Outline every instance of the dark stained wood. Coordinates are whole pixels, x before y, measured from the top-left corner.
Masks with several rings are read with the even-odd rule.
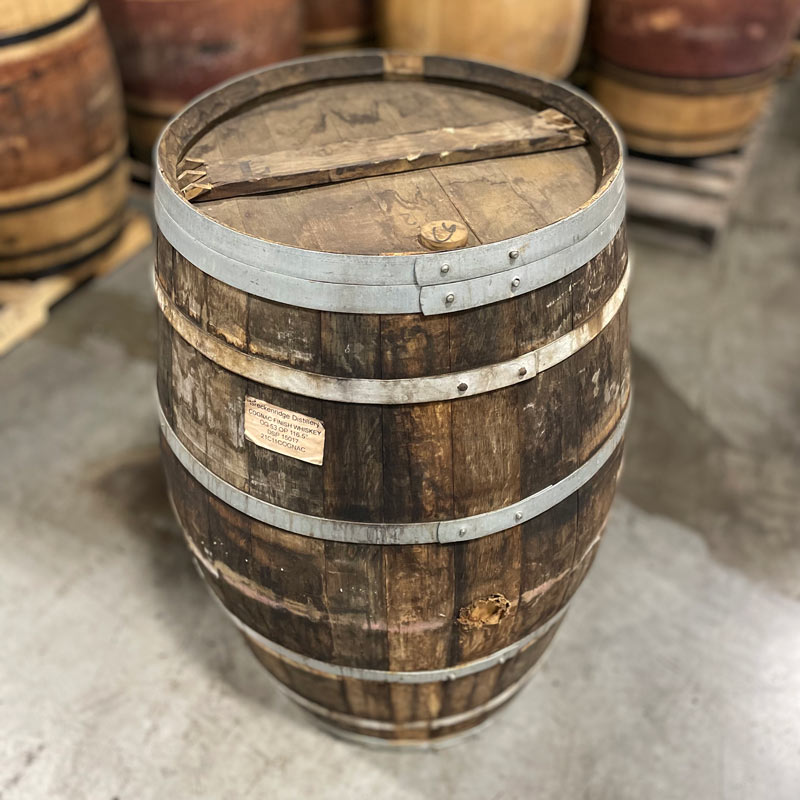
[[[603,252],[569,276],[528,295],[441,317],[320,312],[275,303],[233,289],[203,273],[160,241],[156,277],[189,326],[259,359],[345,379],[396,379],[448,374],[513,359],[587,324],[598,335],[574,355],[519,385],[450,401],[385,406],[327,401],[288,393],[238,377],[196,351],[163,322],[158,384],[162,405],[180,441],[212,472],[256,497],[289,509],[330,519],[377,522],[415,522],[453,519],[505,507],[569,475],[600,447],[621,417],[630,390],[626,307],[601,331],[598,315],[621,281],[626,260],[624,227]],[[291,534],[257,521],[210,497],[167,450],[164,461],[176,512],[204,577],[223,604],[254,632],[302,656],[342,666],[399,671],[454,669],[527,637],[561,610],[589,569],[613,499],[621,447],[610,462],[583,487],[555,507],[526,523],[482,538],[445,545],[368,545],[340,543]],[[601,129],[579,148],[353,180],[348,183],[261,196],[236,197],[195,206],[237,230],[306,248],[344,252],[419,252],[419,227],[432,218],[453,220],[467,227],[467,247],[549,224],[584,204],[619,155],[613,136]],[[209,127],[190,148],[190,157],[240,157],[247,153],[280,151],[293,131],[302,139],[298,146],[316,148],[438,126],[482,124],[502,109],[504,118],[531,114],[514,98],[533,80],[520,75],[497,97],[470,86],[470,79],[494,80],[491,68],[469,66],[458,87],[409,81],[333,82],[277,97]],[[247,638],[255,655],[286,688],[315,704],[319,717],[346,730],[397,741],[420,741],[452,735],[485,720],[506,691],[516,691],[555,633],[555,627],[500,665],[448,680],[413,685],[335,677],[274,654],[266,644]],[[247,396],[320,420],[326,432],[323,462],[318,466],[268,450],[243,437],[243,409]],[[262,78],[248,78],[230,88],[241,101]],[[556,90],[541,85],[571,115],[584,113]],[[432,59],[430,69],[458,73],[459,63]],[[311,64],[288,68],[299,80],[315,73]],[[333,59],[330,75],[346,70],[348,61]],[[441,104],[416,106],[441,95]]]
[[[356,142],[347,141],[304,151],[291,150],[233,159],[220,159],[192,165],[180,179],[185,198],[196,202],[310,187],[374,176],[393,174],[455,164],[555,150],[585,144],[587,134],[569,118],[553,109],[547,109],[529,117],[497,121],[455,128],[451,127],[362,139]]]

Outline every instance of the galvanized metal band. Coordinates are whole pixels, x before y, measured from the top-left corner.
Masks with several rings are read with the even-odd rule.
[[[390,722],[356,716],[325,707],[305,697],[289,687],[268,671],[267,675],[278,692],[282,694],[311,713],[331,721],[354,726],[365,730],[396,732],[427,730],[433,731],[465,722],[492,711],[507,702],[526,685],[531,678],[535,667],[490,700],[471,709],[460,713],[428,720],[417,720],[406,722]]]
[[[186,448],[168,422],[160,406],[158,411],[161,430],[170,449],[181,464],[199,483],[218,499],[246,515],[277,528],[307,537],[357,544],[384,545],[405,545],[459,542],[479,538],[520,525],[552,508],[586,484],[610,458],[623,438],[631,407],[629,401],[613,431],[593,455],[572,473],[553,484],[511,505],[481,514],[449,520],[412,523],[370,523],[331,519],[296,512],[254,497],[223,480],[205,466]]]
[[[624,179],[620,170],[602,194],[571,216],[525,236],[444,253],[374,256],[310,251],[266,241],[236,231],[209,218],[178,196],[158,171],[155,176],[155,216],[161,232],[173,247],[199,269],[234,288],[282,303],[331,312],[392,314],[403,313],[443,314],[494,303],[547,285],[582,267],[611,242],[624,217]]]
[[[496,721],[496,715],[492,715],[477,725],[462,731],[432,739],[425,740],[407,739],[390,739],[356,732],[345,729],[327,721],[315,715],[311,715],[310,720],[326,733],[338,739],[356,744],[374,750],[397,752],[437,752],[448,749],[480,735]]]
[[[569,606],[569,601],[547,621],[517,641],[485,657],[451,667],[438,669],[411,671],[400,671],[364,668],[335,664],[310,657],[289,649],[265,637],[243,622],[227,608],[214,591],[210,590],[213,597],[225,613],[242,633],[260,647],[278,658],[300,667],[336,677],[387,683],[422,684],[456,680],[503,664],[544,636],[562,621]],[[196,565],[202,576],[202,567],[195,561]]]
[[[386,380],[336,377],[296,369],[244,352],[202,329],[179,309],[156,280],[155,285],[156,297],[162,312],[173,329],[196,350],[225,369],[255,382],[277,389],[318,399],[338,402],[387,405],[443,401],[471,396],[503,388],[530,380],[543,371],[569,358],[599,335],[615,317],[627,293],[630,269],[628,266],[614,293],[592,317],[569,332],[547,344],[515,359],[463,372],[424,377]]]

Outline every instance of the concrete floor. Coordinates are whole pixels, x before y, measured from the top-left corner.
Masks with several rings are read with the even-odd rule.
[[[785,86],[771,131],[730,231],[713,256],[690,256],[634,241],[637,270],[632,291],[636,397],[623,483],[599,557],[537,677],[489,731],[447,752],[398,754],[365,750],[328,737],[274,690],[200,583],[178,536],[166,501],[156,446],[154,403],[154,311],[147,254],[62,303],[48,328],[0,361],[0,528],[4,548],[0,569],[0,799],[127,799],[279,797],[283,800],[362,797],[389,798],[664,800],[671,798],[797,800],[800,794],[800,232],[800,85]]]

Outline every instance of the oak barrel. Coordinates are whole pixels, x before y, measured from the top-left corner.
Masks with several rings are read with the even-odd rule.
[[[132,156],[149,165],[153,146],[166,122],[190,99],[209,88],[241,73],[302,54],[302,0],[98,0],[113,40],[122,75],[127,106]]]
[[[626,251],[621,146],[612,126],[592,102],[562,86],[493,66],[461,60],[366,51],[362,54],[309,58],[254,73],[193,103],[170,124],[159,143],[155,190],[160,347],[158,378],[163,455],[172,502],[201,574],[281,690],[337,731],[358,740],[417,744],[457,735],[479,725],[518,691],[552,638],[596,553],[615,490],[629,400]]]
[[[380,43],[384,46],[423,53],[437,53],[489,61],[523,71],[529,71],[549,77],[565,78],[573,69],[578,59],[586,28],[589,0],[439,0],[380,0],[378,22]]]
[[[27,0],[23,3],[0,2],[0,241],[0,277],[32,277],[75,263],[107,246],[121,230],[128,185],[124,115],[121,90],[111,49],[96,6],[83,0]]]
[[[305,0],[305,43],[307,52],[323,52],[360,46],[369,43],[374,35],[374,0]]]
[[[592,9],[592,44],[600,60],[591,84],[592,92],[622,126],[632,149],[657,155],[687,157],[702,156],[737,148],[762,115],[785,60],[789,57],[792,33],[796,28],[800,4],[795,0],[596,0]]]

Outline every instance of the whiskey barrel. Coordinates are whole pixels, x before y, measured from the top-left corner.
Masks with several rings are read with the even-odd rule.
[[[578,59],[586,28],[589,0],[496,0],[490,3],[483,0],[379,0],[379,35],[382,46],[421,53],[438,53],[488,61],[550,77],[564,77],[572,71]]]
[[[170,496],[200,573],[281,690],[338,732],[361,741],[419,744],[458,735],[484,722],[522,687],[556,631],[597,550],[614,494],[629,403],[626,251],[620,143],[612,126],[591,102],[566,87],[482,63],[367,51],[356,55],[304,59],[249,75],[196,101],[168,126],[159,144],[154,196],[159,233],[156,273],[160,316],[158,386],[163,451]]]
[[[788,58],[799,7],[797,0],[766,0],[757,3],[740,0],[597,0],[593,6],[592,41],[600,61],[591,85],[593,93],[622,126],[632,149],[664,156],[701,156],[737,148],[762,114],[784,61]]]
[[[108,245],[121,228],[128,186],[123,106],[120,86],[110,47],[96,7],[82,0],[28,0],[24,3],[5,3],[0,18],[0,253],[0,277],[30,277],[75,263]]]
[[[364,45],[372,39],[374,34],[373,0],[305,0],[305,43],[307,52],[322,52]]]
[[[153,146],[166,122],[190,99],[209,88],[238,74],[301,54],[301,0],[99,0],[116,52],[124,85],[132,154],[137,160],[149,165]]]

